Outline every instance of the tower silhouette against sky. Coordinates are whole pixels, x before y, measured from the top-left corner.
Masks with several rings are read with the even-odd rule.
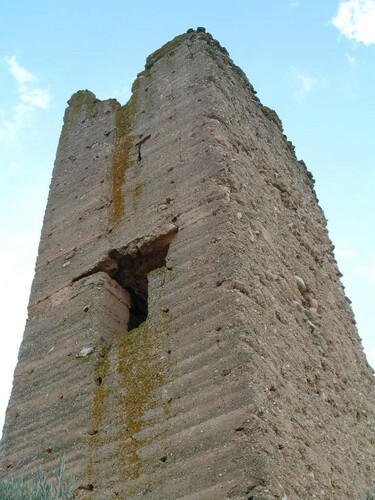
[[[20,351],[0,449],[0,476],[23,473],[27,478],[41,465],[49,474],[64,454],[69,472],[75,478],[78,498],[222,499],[321,498],[363,498],[375,478],[375,395],[373,375],[363,353],[351,308],[344,293],[322,211],[316,198],[313,179],[302,160],[298,161],[276,113],[260,103],[250,82],[216,40],[202,28],[180,35],[149,56],[146,65],[133,84],[131,100],[122,107],[114,98],[102,102],[87,90],[73,94],[66,111],[49,193],[29,307],[29,315]]]

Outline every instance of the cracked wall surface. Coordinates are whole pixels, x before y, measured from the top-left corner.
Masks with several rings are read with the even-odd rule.
[[[232,62],[225,48],[201,29],[177,37],[147,58],[145,70],[137,76],[130,101],[122,107],[116,100],[99,101],[89,90],[73,94],[66,111],[49,194],[29,306],[29,315],[20,351],[0,449],[0,475],[22,472],[27,477],[41,465],[50,473],[64,453],[80,498],[224,499],[319,498],[364,498],[375,477],[375,395],[373,375],[363,353],[349,301],[345,297],[323,213],[318,204],[311,175],[302,161],[297,160],[276,113],[261,104],[244,73]]]

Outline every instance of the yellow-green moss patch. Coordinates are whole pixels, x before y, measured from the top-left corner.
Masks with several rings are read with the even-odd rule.
[[[134,144],[134,137],[132,133],[135,115],[137,110],[137,86],[133,85],[134,92],[127,104],[123,106],[117,111],[116,120],[116,138],[115,153],[113,161],[112,176],[112,192],[113,196],[112,223],[117,224],[123,218],[125,203],[123,189],[124,184],[126,180],[126,173],[134,162],[132,155]]]
[[[262,106],[261,109],[263,113],[267,118],[273,122],[279,127],[282,132],[283,130],[283,125],[281,120],[275,110],[272,109],[266,106]]]
[[[93,434],[90,440],[90,450],[87,471],[87,478],[90,483],[94,483],[95,463],[96,452],[100,446],[100,440],[102,436],[101,432],[106,415],[108,411],[107,398],[110,392],[107,383],[107,379],[109,368],[109,360],[108,349],[104,349],[103,354],[103,362],[95,367],[93,384],[95,383],[97,387],[94,393],[90,424]]]
[[[155,51],[147,57],[146,62],[146,69],[150,69],[154,63],[165,55],[172,51],[174,49],[185,39],[187,35],[186,34],[182,34],[177,36],[173,39]]]
[[[135,187],[134,189],[133,202],[133,209],[136,210],[137,210],[139,204],[139,200],[143,192],[143,188],[144,189],[142,182],[138,182]]]

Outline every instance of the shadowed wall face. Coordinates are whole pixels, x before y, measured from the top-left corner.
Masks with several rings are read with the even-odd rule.
[[[90,91],[75,93],[66,110],[44,223],[26,327],[1,444],[1,473],[21,471],[27,475],[43,464],[49,472],[65,452],[70,471],[76,478],[78,496],[90,498],[187,498],[191,499],[300,497],[351,498],[363,496],[374,475],[374,382],[361,348],[352,313],[341,286],[323,214],[316,199],[310,174],[282,133],[282,124],[275,113],[261,105],[246,77],[210,34],[193,32],[174,39],[147,58],[146,69],[138,75],[130,101],[122,107],[114,100],[99,102]]]

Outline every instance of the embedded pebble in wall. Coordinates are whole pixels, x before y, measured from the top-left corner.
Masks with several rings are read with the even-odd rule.
[[[308,319],[312,321],[313,322],[315,326],[319,326],[319,316],[316,309],[312,308],[310,308],[306,311]]]
[[[307,320],[307,323],[309,327],[310,327],[312,331],[315,330],[316,326],[316,325],[309,320]]]
[[[310,296],[309,299],[309,303],[310,309],[314,309],[317,310],[319,305],[317,300],[313,297]]]
[[[94,348],[91,346],[87,346],[82,348],[77,355],[78,358],[83,358],[88,356],[94,353]]]
[[[301,312],[305,312],[305,308],[303,306],[299,301],[295,300],[293,300],[293,302],[298,310]]]
[[[297,275],[294,276],[294,277],[297,284],[298,289],[302,292],[306,291],[306,287],[305,283],[303,279]]]

